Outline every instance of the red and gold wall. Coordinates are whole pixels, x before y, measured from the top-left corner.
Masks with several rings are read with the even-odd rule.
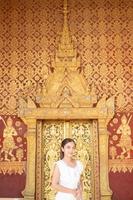
[[[132,112],[124,113],[117,112],[114,117],[110,122],[108,125],[109,137],[109,178],[110,188],[112,189],[113,193],[113,200],[132,200],[133,198],[132,186],[133,184],[133,132],[133,114]]]
[[[22,192],[23,191],[25,187],[26,177],[26,171],[27,151],[27,140],[26,142],[27,127],[21,119],[14,115],[1,115],[0,118],[0,197],[22,197],[21,191]]]
[[[129,0],[68,0],[68,20],[71,34],[75,45],[81,58],[81,68],[88,83],[88,86],[92,85],[94,86],[99,99],[105,92],[108,97],[115,95],[115,116],[108,125],[109,137],[109,156],[110,170],[109,174],[110,180],[110,186],[114,193],[113,200],[133,200],[132,186],[133,182],[133,172],[131,168],[131,164],[133,157],[133,151],[132,147],[133,143],[133,94],[132,90],[133,76],[133,2]],[[0,92],[0,143],[1,159],[0,163],[4,162],[5,156],[3,149],[4,131],[7,127],[7,121],[9,117],[12,119],[12,126],[15,130],[16,135],[13,136],[12,144],[14,157],[8,157],[9,161],[5,161],[11,163],[16,162],[16,165],[11,165],[10,169],[6,166],[0,174],[0,197],[22,197],[21,192],[25,186],[26,138],[26,126],[22,120],[17,116],[18,102],[19,97],[26,98],[28,93],[34,100],[36,95],[36,88],[38,83],[44,83],[47,79],[51,70],[52,63],[61,33],[63,22],[63,0],[1,0],[0,3]],[[127,158],[127,152],[122,154],[122,144],[121,140],[123,132],[119,133],[118,129],[122,123],[121,118],[125,114],[131,134],[127,139],[131,147],[129,151],[131,156]],[[13,166],[16,166],[15,170]],[[8,174],[6,170],[9,170]]]

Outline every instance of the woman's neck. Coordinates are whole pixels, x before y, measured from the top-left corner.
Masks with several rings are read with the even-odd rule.
[[[64,157],[63,160],[67,165],[73,168],[75,168],[77,165],[76,160],[75,160],[71,157]]]
[[[66,156],[62,159],[65,160],[67,162],[72,162],[73,160],[73,158],[72,157],[68,157]]]

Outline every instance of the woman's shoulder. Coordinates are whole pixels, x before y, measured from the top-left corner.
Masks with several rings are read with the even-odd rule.
[[[60,159],[61,160],[58,160],[54,163],[58,166],[62,165],[62,160]]]
[[[55,163],[55,167],[56,165],[61,172],[64,168],[64,166],[62,160],[57,160]]]
[[[76,162],[80,165],[82,165],[82,162],[81,161],[77,159]]]
[[[56,163],[60,163],[61,161],[61,159],[60,159],[56,161]]]

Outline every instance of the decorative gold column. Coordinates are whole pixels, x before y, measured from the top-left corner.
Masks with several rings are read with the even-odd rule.
[[[100,165],[100,185],[101,199],[99,200],[111,200],[111,195],[112,193],[109,187],[108,172],[108,136],[106,123],[106,119],[102,118],[99,118],[99,148]]]
[[[27,140],[27,159],[26,176],[26,186],[24,192],[23,190],[24,200],[34,200],[35,198],[35,160],[36,144],[36,119],[32,119],[28,118],[27,120],[26,118],[26,123],[28,127]]]

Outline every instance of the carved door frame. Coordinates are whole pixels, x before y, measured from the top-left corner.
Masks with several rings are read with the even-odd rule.
[[[25,122],[26,123],[28,128],[27,139],[27,169],[26,186],[24,192],[24,199],[27,200],[33,200],[35,199],[35,195],[36,169],[35,171],[36,165],[36,144],[37,120],[53,120],[51,119],[58,120],[56,119],[65,120],[71,120],[76,119],[80,120],[97,119],[98,121],[99,144],[99,148],[100,168],[100,192],[101,200],[111,200],[111,195],[112,193],[109,187],[108,172],[108,137],[107,124],[114,114],[112,110],[109,109],[106,104],[101,105],[100,107],[98,103],[97,106],[93,108],[41,108],[33,107],[32,100],[31,101],[29,108],[23,114],[22,118]]]

